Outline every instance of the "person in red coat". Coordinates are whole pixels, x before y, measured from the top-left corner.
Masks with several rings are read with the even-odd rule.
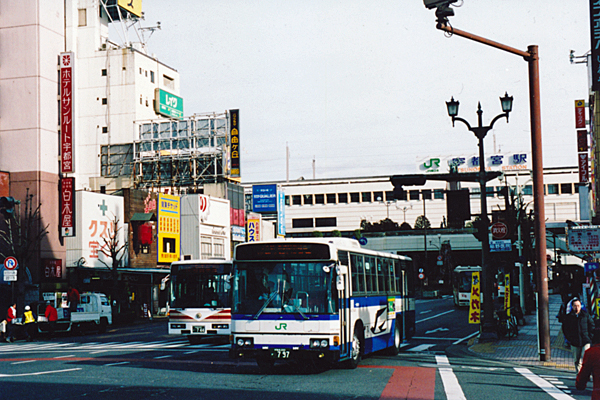
[[[51,337],[55,336],[54,335],[56,324],[58,317],[56,308],[52,305],[50,301],[48,301],[46,307],[45,312],[45,316],[47,319],[49,325],[48,326],[48,330]]]
[[[14,324],[16,324],[16,303],[13,303],[9,308],[7,312],[7,341],[14,342],[15,338],[14,331]]]
[[[579,390],[584,390],[591,375],[593,382],[592,400],[600,400],[600,334],[596,333],[593,337],[593,345],[584,352],[583,363],[581,368],[577,375],[576,382],[576,388]]]

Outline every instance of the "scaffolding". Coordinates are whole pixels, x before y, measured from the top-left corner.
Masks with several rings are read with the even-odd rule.
[[[135,188],[154,188],[171,187],[175,193],[194,192],[207,183],[217,183],[224,182],[228,172],[228,137],[229,125],[228,113],[195,114],[180,120],[164,120],[136,121],[140,139],[133,142],[133,175]]]

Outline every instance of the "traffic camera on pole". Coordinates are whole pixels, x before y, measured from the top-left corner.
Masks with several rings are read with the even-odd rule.
[[[438,27],[448,25],[448,17],[453,16],[455,11],[449,5],[456,2],[459,0],[424,0],[424,4],[426,8],[431,9],[436,9],[436,15],[437,19]]]

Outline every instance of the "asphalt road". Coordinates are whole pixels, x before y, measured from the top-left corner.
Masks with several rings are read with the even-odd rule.
[[[550,370],[526,368],[473,357],[466,349],[465,344],[476,329],[466,323],[466,311],[454,308],[451,298],[417,301],[417,335],[398,356],[376,354],[366,358],[355,371],[340,368],[322,369],[310,364],[280,364],[272,374],[262,374],[253,361],[228,359],[228,343],[216,340],[207,340],[197,345],[190,345],[185,338],[166,335],[166,321],[140,324],[112,329],[101,335],[93,333],[79,336],[61,336],[51,340],[42,336],[32,343],[20,341],[12,344],[0,344],[0,399],[121,399],[125,400],[190,398],[209,399],[308,399],[409,399],[420,400],[441,399],[458,400],[555,399],[560,400],[589,399],[591,392],[574,391],[574,375]]]

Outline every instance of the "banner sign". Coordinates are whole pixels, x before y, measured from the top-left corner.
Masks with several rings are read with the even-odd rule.
[[[42,263],[44,272],[44,276],[45,280],[49,281],[56,280],[60,280],[62,277],[62,259],[41,259]]]
[[[511,239],[506,239],[508,240],[494,240],[490,241],[490,252],[510,252],[512,249]]]
[[[512,289],[510,285],[510,274],[506,274],[505,277],[504,288],[505,286],[504,299],[504,310],[506,310],[507,314],[507,316],[510,316],[510,309],[511,291]]]
[[[71,237],[75,236],[75,178],[62,178],[60,181],[60,233],[62,237]]]
[[[590,4],[590,22],[591,44],[591,59],[592,63],[591,68],[591,75],[592,79],[591,86],[592,91],[600,91],[600,3],[596,0],[589,0]]]
[[[183,99],[180,97],[158,88],[155,88],[155,100],[154,104],[155,108],[155,112],[160,115],[175,119],[183,119]]]
[[[74,172],[73,157],[73,139],[74,117],[73,78],[73,66],[75,57],[73,52],[60,53],[60,126],[61,132],[60,137],[61,173],[67,173]]]
[[[266,185],[252,185],[252,212],[273,213],[277,212],[277,184],[270,184]]]
[[[160,193],[158,200],[158,263],[169,263],[179,260],[180,254],[180,198],[177,196]]]
[[[457,173],[479,172],[479,155],[460,156],[430,157],[418,160],[417,169],[419,173],[442,173],[449,172],[451,168],[455,169]],[[508,171],[531,170],[530,162],[531,160],[529,153],[521,152],[523,153],[502,153],[486,156],[485,163],[485,171]]]
[[[589,173],[588,154],[586,153],[578,153],[578,162],[579,178],[579,182],[582,183],[588,183],[589,181]]]
[[[285,194],[282,190],[278,190],[277,193],[277,236],[281,236],[285,237],[286,233],[285,214]]]
[[[479,324],[480,322],[481,307],[480,282],[480,271],[472,272],[472,279],[470,299],[469,320],[469,324]]]
[[[230,156],[231,162],[231,177],[236,178],[240,178],[240,154],[239,127],[239,109],[229,110],[230,120],[230,144],[231,152]]]
[[[260,241],[260,226],[261,220],[259,219],[252,219],[248,218],[247,223],[248,242],[256,242]]]
[[[586,127],[585,112],[585,100],[575,100],[575,117],[576,127],[577,129],[581,129]]]

